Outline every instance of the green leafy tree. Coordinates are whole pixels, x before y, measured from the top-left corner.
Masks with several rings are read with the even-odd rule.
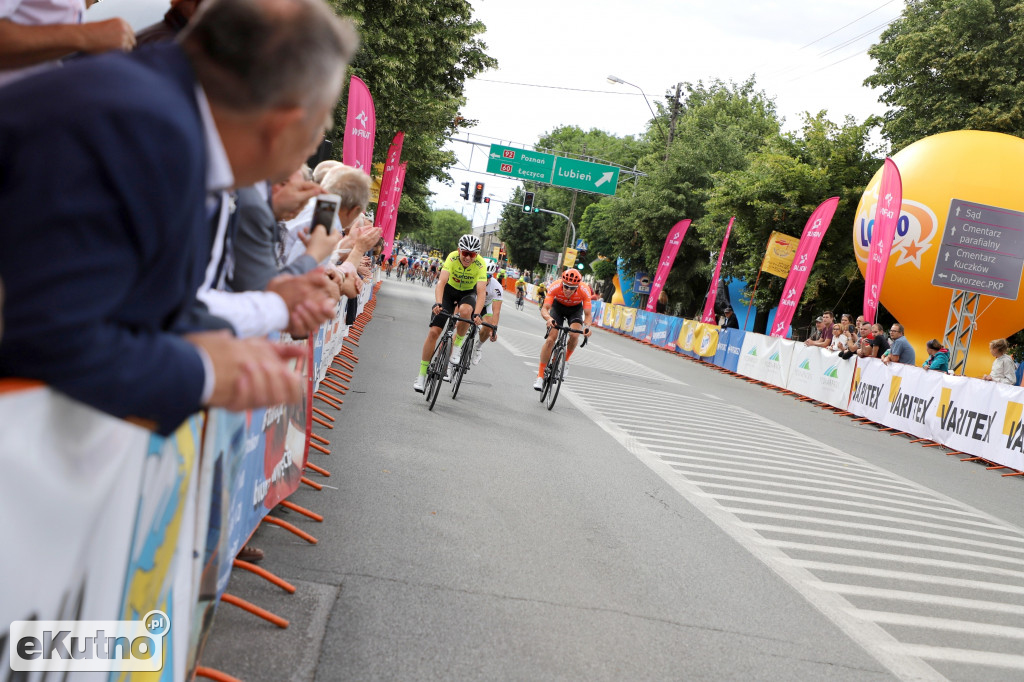
[[[471,221],[463,216],[459,212],[449,209],[443,209],[430,211],[428,227],[417,230],[409,234],[410,240],[424,244],[430,249],[436,249],[446,255],[457,248],[458,239],[463,235],[472,231]]]
[[[374,99],[377,121],[374,160],[382,163],[395,132],[405,131],[402,159],[408,163],[398,221],[398,231],[409,233],[427,228],[430,222],[428,182],[432,179],[451,182],[447,169],[455,163],[454,153],[441,149],[448,137],[475,122],[463,120],[458,113],[466,101],[463,93],[465,81],[486,70],[497,67],[497,61],[486,54],[486,46],[478,37],[486,29],[481,22],[473,20],[470,3],[466,0],[328,0],[338,14],[352,18],[357,25],[362,43],[350,67],[350,73],[365,81]],[[335,108],[332,153],[340,161],[347,113],[347,94]]]
[[[848,227],[852,225],[857,204],[865,186],[881,162],[868,149],[871,124],[858,124],[848,117],[842,127],[829,121],[823,111],[813,117],[806,115],[801,133],[775,136],[763,149],[751,154],[747,167],[717,174],[714,191],[710,193],[705,204],[706,213],[700,222],[701,241],[710,252],[718,250],[730,215],[736,217],[723,265],[723,276],[746,280],[749,296],[763,260],[770,233],[776,231],[799,238],[809,216],[820,202],[831,196],[840,196],[840,202],[830,228],[826,233],[807,283],[796,323],[800,324],[800,318],[812,319],[815,314],[844,305],[852,311],[863,297],[863,280],[858,269]],[[760,277],[754,305],[764,314],[757,320],[762,330],[769,309],[778,304],[785,280],[765,273]]]
[[[584,235],[601,235],[617,256],[623,257],[627,271],[654,273],[669,230],[683,217],[698,221],[705,214],[704,204],[714,188],[716,173],[746,168],[751,154],[761,148],[769,138],[778,137],[779,125],[773,102],[757,89],[751,79],[739,84],[718,81],[685,85],[685,99],[677,121],[676,132],[666,160],[663,143],[651,146],[649,155],[640,162],[641,168],[649,175],[635,188],[621,186],[615,199],[605,199],[584,214]],[[671,300],[680,304],[684,312],[694,312],[704,298],[713,266],[707,246],[700,239],[701,230],[711,230],[711,222],[703,221],[703,227],[692,226],[682,245],[665,287]],[[719,244],[725,223],[718,234]]]
[[[903,14],[886,29],[868,53],[877,63],[874,73],[865,80],[866,85],[883,89],[879,100],[891,107],[883,116],[882,133],[896,151],[923,137],[945,131],[968,129],[1001,132],[1024,137],[1024,33],[1024,5],[1017,0],[907,0]]]

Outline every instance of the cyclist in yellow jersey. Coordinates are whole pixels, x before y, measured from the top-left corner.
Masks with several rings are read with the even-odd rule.
[[[543,308],[544,300],[546,296],[547,292],[547,287],[545,282],[541,281],[535,288],[535,296],[537,300],[539,308]]]
[[[457,250],[448,255],[441,270],[435,290],[435,303],[432,309],[433,315],[423,347],[419,373],[414,383],[414,390],[423,393],[428,367],[439,337],[447,321],[446,317],[440,314],[442,310],[466,318],[472,316],[475,322],[481,321],[480,315],[485,303],[486,288],[488,276],[486,261],[480,256],[481,242],[474,234],[466,234],[460,238]],[[457,364],[461,358],[462,348],[468,327],[468,323],[460,322],[456,325],[453,349],[450,361]]]

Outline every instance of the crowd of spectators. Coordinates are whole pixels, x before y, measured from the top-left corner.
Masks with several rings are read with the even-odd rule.
[[[815,319],[814,328],[805,341],[805,345],[822,347],[829,351],[838,353],[841,358],[848,359],[855,357],[878,358],[885,364],[895,363],[916,366],[917,362],[915,350],[905,336],[905,329],[901,323],[892,323],[887,335],[883,325],[866,323],[863,316],[858,316],[855,323],[850,323],[851,315],[842,314],[839,322],[833,322],[834,316],[831,311],[826,311]],[[1006,339],[997,339],[990,342],[989,349],[994,361],[990,373],[980,377],[985,380],[1014,385],[1024,385],[1024,373],[1009,353],[1009,346]],[[924,369],[946,372],[950,371],[950,352],[935,338],[926,343],[927,358],[921,365]]]
[[[363,218],[369,195],[369,176],[334,163],[316,169],[316,180],[304,164],[323,138],[358,40],[354,28],[316,0],[176,0],[162,22],[135,35],[122,19],[81,25],[84,0],[0,0],[0,236],[0,278],[6,291],[4,336],[0,341],[0,377],[34,378],[98,409],[166,434],[204,405],[243,410],[298,400],[303,385],[289,363],[301,349],[268,341],[265,334],[280,330],[300,339],[334,316],[341,295],[353,297],[369,275],[369,257],[381,234]],[[334,225],[311,225],[312,203],[324,191],[341,196],[341,209]]]

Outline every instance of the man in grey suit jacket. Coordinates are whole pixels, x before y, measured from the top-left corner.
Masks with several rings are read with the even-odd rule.
[[[283,245],[279,221],[294,217],[283,213],[278,216],[270,196],[271,190],[266,186],[255,185],[239,189],[237,195],[237,224],[233,244],[234,268],[226,283],[235,291],[263,291],[272,279],[281,274],[302,275],[312,270],[331,253],[343,235],[336,233],[329,235],[321,229],[316,230],[307,246],[305,255],[291,263],[285,264],[282,251]],[[285,183],[296,197],[308,199],[323,191],[313,182],[306,183],[300,169]],[[278,211],[288,210],[282,207]]]

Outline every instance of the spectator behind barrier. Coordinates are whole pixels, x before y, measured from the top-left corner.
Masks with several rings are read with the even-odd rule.
[[[84,60],[0,88],[0,148],[7,173],[0,174],[0,274],[7,288],[5,337],[0,345],[0,377],[34,378],[112,415],[132,419],[167,435],[203,404],[237,410],[296,401],[303,385],[286,362],[302,349],[276,346],[260,339],[237,340],[224,333],[191,333],[182,323],[209,265],[211,245],[206,200],[210,193],[268,178],[283,179],[310,154],[322,135],[356,41],[353,31],[318,0],[208,0],[176,44],[159,45],[133,54],[111,54]],[[53,192],[52,162],[61,161],[61,191]]]
[[[162,20],[139,31],[136,37],[138,46],[173,40],[177,35],[188,23],[197,11],[202,0],[171,0],[171,6],[165,14]]]
[[[279,232],[278,211],[297,211],[312,197],[323,191],[318,184],[304,182],[301,168],[296,170],[285,182],[274,186],[283,188],[273,192],[274,206],[269,205],[265,182],[239,189],[237,203],[237,223],[233,244],[234,266],[227,278],[227,283],[233,291],[259,291],[265,289],[278,274],[301,275],[313,270],[319,262],[329,256],[341,238],[340,234],[334,233],[330,235],[321,227],[316,229],[304,255],[290,264],[283,264],[283,241]]]
[[[1007,352],[1008,346],[1006,339],[997,339],[990,342],[989,347],[994,359],[990,374],[986,374],[981,378],[987,381],[993,381],[1013,385],[1017,383],[1016,376],[1017,367],[1012,358]]]
[[[825,311],[822,315],[816,319],[815,324],[817,334],[806,340],[805,345],[827,348],[831,345],[833,333],[834,316],[831,311]]]
[[[345,276],[340,283],[342,292],[351,299],[351,306],[355,305],[355,297],[372,273],[371,260],[363,255],[380,240],[382,231],[365,218],[364,213],[369,203],[370,177],[362,170],[339,164],[327,172],[322,184],[325,190],[340,197],[338,218],[345,235],[331,260],[338,264],[337,271]],[[300,239],[306,240],[306,236],[300,233]]]
[[[322,185],[324,178],[328,172],[342,165],[338,160],[329,159],[319,163],[312,171],[312,181]]]
[[[889,334],[891,342],[888,354],[883,355],[882,359],[885,364],[894,362],[916,366],[916,354],[913,348],[905,336],[905,331],[903,326],[898,323],[892,323]]]
[[[924,369],[949,372],[949,351],[941,345],[937,339],[932,339],[926,343],[926,350],[929,357],[923,364]]]
[[[60,59],[75,53],[96,54],[112,50],[131,51],[135,45],[135,35],[128,23],[119,17],[98,22],[82,23],[85,6],[84,0],[1,0],[0,5],[0,87],[60,65]]]

